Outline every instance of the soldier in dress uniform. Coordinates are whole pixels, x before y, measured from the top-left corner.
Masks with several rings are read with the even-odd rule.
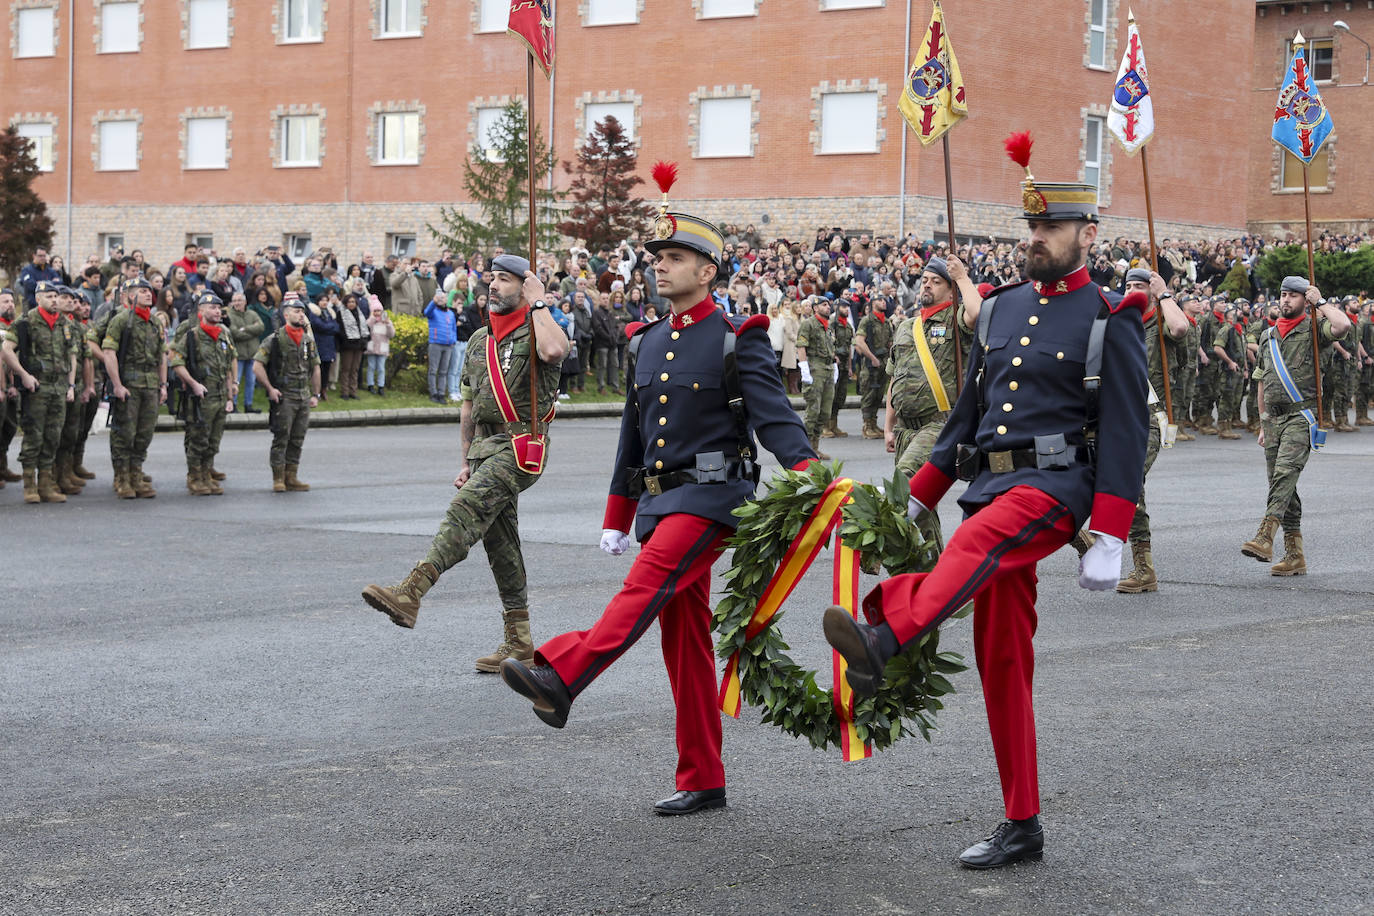
[[[878,411],[883,405],[887,389],[886,362],[892,341],[892,331],[887,319],[888,301],[882,297],[876,296],[870,300],[868,313],[858,323],[853,341],[853,348],[858,355],[860,368],[858,382],[861,395],[862,434],[865,439],[884,439],[884,434],[877,424]]]
[[[820,435],[829,422],[832,412],[837,370],[829,319],[830,311],[828,300],[818,299],[812,305],[811,314],[801,322],[796,342],[797,358],[801,371],[806,405],[805,428],[813,450],[820,459],[828,460],[830,456],[821,452],[819,445]]]
[[[831,324],[832,337],[838,371],[828,425],[822,432],[822,438],[845,438],[849,434],[838,427],[839,412],[847,398],[850,378],[850,369],[854,328],[849,306],[843,303],[837,303],[834,312],[834,318]]]
[[[860,624],[841,607],[828,607],[823,618],[826,638],[848,663],[848,680],[859,697],[875,694],[888,659],[917,641],[972,598],[974,602],[974,644],[1008,819],[986,839],[964,851],[959,860],[967,868],[993,868],[1041,856],[1043,849],[1031,691],[1037,562],[1067,543],[1084,519],[1097,538],[1080,562],[1079,585],[1092,590],[1113,589],[1120,575],[1122,547],[1139,497],[1148,431],[1146,362],[1141,313],[1148,300],[1135,292],[1123,299],[1091,282],[1085,260],[1097,237],[1097,191],[1093,184],[1041,183],[1028,176],[1023,189],[1024,216],[1032,227],[1025,269],[1030,279],[996,290],[982,304],[968,378],[932,454],[911,481],[911,515],[933,508],[957,477],[971,481],[959,503],[968,513],[930,573],[890,577],[862,601],[869,624]],[[1009,145],[1029,159],[1028,141]]]
[[[510,658],[502,664],[502,677],[511,688],[534,701],[535,715],[551,726],[563,728],[573,700],[659,619],[664,657],[676,706],[678,762],[675,793],[653,806],[659,815],[681,815],[726,804],[710,595],[710,570],[737,522],[731,511],[753,495],[759,476],[754,434],[785,467],[801,468],[816,456],[781,384],[763,316],[726,316],[716,305],[709,292],[721,265],[723,238],[718,226],[688,214],[666,212],[666,186],[664,206],[647,247],[654,254],[658,293],[672,304],[670,314],[636,330],[630,344],[634,357],[601,541],[602,550],[616,556],[627,550],[632,522],[641,547],[621,589],[590,629],[558,636],[539,647],[532,667]]]
[[[5,329],[3,358],[22,394],[21,422],[24,434],[19,457],[22,468],[25,503],[66,502],[66,497],[56,486],[54,467],[68,402],[75,400],[76,346],[69,323],[63,319],[57,308],[58,284],[41,279],[35,286],[35,306]]]
[[[958,392],[957,366],[966,365],[973,326],[965,309],[954,304],[954,284],[946,260],[931,256],[922,271],[917,304],[918,310],[898,325],[893,335],[886,373],[891,380],[886,393],[883,430],[887,451],[894,454],[895,466],[907,481],[929,458]],[[925,539],[944,549],[939,517],[930,511],[915,519]]]
[[[544,423],[552,419],[569,338],[549,313],[545,289],[523,257],[503,253],[492,260],[493,277],[489,302],[490,325],[474,332],[469,341],[460,381],[462,463],[454,484],[457,490],[426,556],[397,587],[366,586],[363,600],[402,627],[414,628],[421,600],[444,573],[465,559],[473,545],[482,541],[501,598],[504,638],[495,651],[474,661],[477,672],[496,673],[504,658],[533,659],[526,572],[519,533],[518,495],[539,481],[543,465],[529,449],[548,446]],[[541,445],[531,445],[531,424],[536,410],[541,419]],[[536,405],[531,404],[531,355],[537,368]]]
[[[210,474],[219,450],[227,415],[235,401],[237,390],[237,352],[229,332],[223,322],[223,303],[216,294],[206,291],[197,298],[197,320],[182,322],[168,348],[168,365],[181,382],[186,399],[184,445],[187,464],[186,487],[192,495],[223,495],[224,490]]]
[[[305,492],[311,488],[298,477],[299,462],[309,425],[310,411],[317,406],[322,387],[319,353],[310,329],[306,303],[291,291],[283,296],[282,311],[285,322],[282,327],[264,339],[254,357],[254,372],[258,383],[267,392],[270,404],[269,424],[273,437],[269,452],[269,463],[273,476],[272,492]]]
[[[166,360],[163,331],[152,314],[153,294],[151,285],[141,276],[125,282],[125,291],[131,293],[134,307],[116,312],[106,328],[100,347],[111,388],[110,408],[113,414],[110,436],[110,445],[116,492],[120,498],[153,498],[157,493],[143,473],[143,466],[154,431],[159,407],[167,401]]]
[[[1324,437],[1317,424],[1313,332],[1309,305],[1317,305],[1319,342],[1326,349],[1347,332],[1350,320],[1336,303],[1323,300],[1318,289],[1302,277],[1290,276],[1283,279],[1280,296],[1280,316],[1275,327],[1266,332],[1261,341],[1257,369],[1262,427],[1258,442],[1265,450],[1268,490],[1266,510],[1256,536],[1242,545],[1241,553],[1267,563],[1273,559],[1274,537],[1280,524],[1284,532],[1284,556],[1270,568],[1272,576],[1305,575],[1307,571],[1301,531],[1302,504],[1295,487],[1315,441]]]

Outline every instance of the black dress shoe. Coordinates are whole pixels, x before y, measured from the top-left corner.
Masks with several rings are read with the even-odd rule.
[[[512,658],[506,658],[501,662],[500,673],[503,681],[516,692],[532,700],[535,713],[545,723],[556,728],[564,728],[571,703],[571,698],[566,686],[552,666],[544,665],[529,667]]]
[[[654,808],[656,814],[664,816],[672,816],[688,814],[701,810],[718,808],[726,806],[726,790],[722,788],[690,791],[680,790],[667,798],[655,803]]]
[[[856,696],[867,697],[875,695],[883,677],[886,661],[878,636],[872,627],[861,624],[853,618],[849,612],[840,606],[832,605],[825,610],[823,617],[824,635],[831,646],[843,656],[847,664],[847,679]]]
[[[1004,820],[995,830],[991,836],[965,850],[959,857],[960,865],[972,869],[991,869],[1029,860],[1041,861],[1043,853],[1043,830],[1037,827],[1032,833],[1013,822]]]

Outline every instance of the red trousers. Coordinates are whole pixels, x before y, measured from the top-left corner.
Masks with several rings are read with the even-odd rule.
[[[574,698],[642,636],[655,618],[660,620],[663,653],[676,708],[676,739],[678,751],[676,789],[693,791],[725,787],[724,767],[721,759],[722,729],[717,703],[716,664],[712,631],[712,611],[709,599],[711,567],[732,531],[727,526],[695,516],[675,513],[660,520],[650,538],[643,543],[622,587],[590,630],[570,632],[551,639],[537,650],[537,658],[554,668]]]
[[[897,576],[883,582],[864,599],[863,606],[870,623],[886,620],[903,647],[928,632],[970,600],[974,601],[974,637],[976,661],[982,683],[989,726],[999,772],[1007,818],[1024,819],[1040,812],[1032,690],[1034,659],[1032,640],[1038,622],[1035,609],[1038,561],[1066,544],[1074,533],[1074,521],[1068,508],[1041,490],[1020,485],[1000,495],[961,524],[930,573]]]

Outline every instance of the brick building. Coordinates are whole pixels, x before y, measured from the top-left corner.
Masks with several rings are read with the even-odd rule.
[[[0,58],[0,114],[33,138],[50,170],[38,183],[58,226],[57,250],[79,258],[116,238],[166,265],[193,236],[220,250],[284,240],[296,254],[327,242],[351,258],[364,249],[434,251],[424,225],[437,220],[440,204],[462,204],[462,161],[504,102],[525,92],[522,45],[504,33],[506,0],[11,0],[8,17],[10,55]],[[565,0],[557,5],[558,64],[552,88],[539,77],[534,112],[564,161],[593,121],[611,112],[630,125],[644,161],[675,159],[683,165],[676,203],[722,221],[757,224],[766,235],[809,238],[821,224],[932,236],[944,232],[944,161],[939,147],[907,143],[896,103],[906,68],[904,47],[909,9],[912,46],[918,45],[931,11],[924,0]],[[1042,0],[1033,11],[1014,0],[946,0],[946,18],[967,86],[971,116],[951,133],[957,228],[961,235],[1018,237],[1018,169],[1005,158],[1000,141],[1010,130],[1030,128],[1036,136],[1035,172],[1046,180],[1097,177],[1102,189],[1105,233],[1144,235],[1144,200],[1139,165],[1110,143],[1104,120],[1127,23],[1123,0]],[[1189,4],[1186,17],[1161,0],[1136,0],[1149,60],[1160,130],[1149,148],[1155,215],[1162,234],[1234,232],[1247,224],[1246,161],[1260,106],[1237,105],[1253,90],[1256,10],[1250,0]]]
[[[1299,30],[1307,41],[1306,58],[1336,128],[1309,167],[1313,222],[1343,232],[1363,233],[1374,231],[1374,180],[1370,179],[1374,138],[1374,85],[1370,81],[1370,49],[1364,42],[1374,43],[1374,2],[1359,0],[1340,2],[1281,2],[1258,0],[1256,14],[1253,90],[1250,94],[1251,119],[1256,125],[1271,124],[1278,92],[1291,60],[1291,41]],[[1248,187],[1248,224],[1254,232],[1283,236],[1287,232],[1300,239],[1305,236],[1301,162],[1272,143],[1267,130],[1256,129],[1251,138],[1251,168]],[[1336,21],[1345,22],[1346,29],[1335,28]]]

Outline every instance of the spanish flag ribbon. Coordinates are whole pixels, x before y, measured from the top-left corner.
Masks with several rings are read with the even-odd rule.
[[[833,703],[841,725],[841,752],[846,763],[872,757],[872,745],[860,739],[854,724],[854,694],[846,678],[847,664],[841,653],[833,652]],[[838,542],[835,554],[833,590],[833,603],[844,608],[857,619],[857,610],[859,606],[859,559],[856,550]]]
[[[850,500],[854,482],[848,478],[836,478],[826,489],[804,525],[788,548],[760,598],[746,630],[746,642],[754,638],[767,627],[817,556],[841,519],[843,506]],[[838,653],[834,653],[836,678],[836,709],[845,725],[842,746],[846,761],[871,756],[871,750],[865,746],[857,755],[851,751],[851,744],[857,740],[852,724],[853,696],[843,676],[844,662]],[[835,571],[835,599],[852,611],[857,605],[858,583],[858,562],[853,550],[837,543]],[[720,710],[730,716],[738,719],[742,703],[739,669],[739,650],[728,659],[719,694]]]
[[[964,83],[954,51],[949,41],[939,0],[935,0],[930,23],[908,71],[898,104],[899,110],[924,147],[933,143],[968,114]]]

